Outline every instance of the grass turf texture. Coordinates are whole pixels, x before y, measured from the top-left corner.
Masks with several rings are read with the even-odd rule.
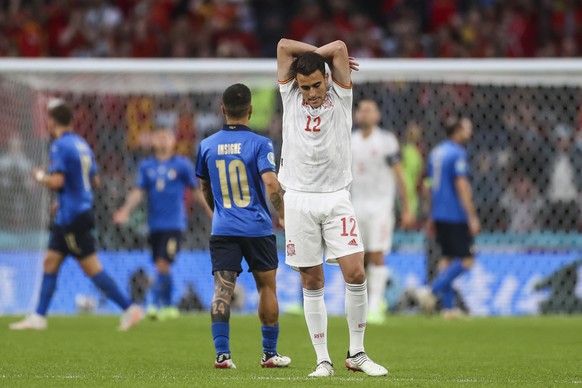
[[[214,350],[210,332],[210,318],[206,315],[188,315],[173,321],[159,322],[145,321],[128,333],[117,332],[118,317],[107,316],[49,317],[49,330],[42,332],[12,332],[6,327],[15,317],[0,317],[0,386],[13,387],[79,386],[88,387],[119,386],[231,386],[235,387],[324,386],[408,387],[427,386],[537,386],[541,387],[582,385],[582,317],[477,318],[455,321],[421,317],[390,317],[383,326],[369,326],[366,333],[367,352],[376,361],[388,367],[390,372],[387,377],[373,378],[347,371],[343,364],[349,340],[345,318],[330,317],[328,334],[330,354],[335,364],[336,377],[315,379],[306,377],[315,367],[315,357],[302,316],[282,316],[278,351],[293,358],[292,366],[285,369],[263,369],[259,367],[261,352],[260,324],[255,316],[233,316],[231,324],[231,350],[237,370],[217,370],[213,368]]]

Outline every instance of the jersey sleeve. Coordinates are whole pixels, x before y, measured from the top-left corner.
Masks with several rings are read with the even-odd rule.
[[[282,100],[284,104],[291,100],[295,97],[296,98],[299,93],[295,80],[292,77],[286,80],[279,80],[279,89],[281,96]]]
[[[195,174],[198,177],[205,180],[210,180],[210,178],[208,168],[206,161],[206,151],[202,144],[201,144],[199,148],[197,157]]]
[[[331,90],[337,95],[344,106],[351,109],[352,105],[353,97],[353,91],[351,81],[349,85],[345,85],[340,83],[332,77],[332,83]]]
[[[146,190],[147,188],[147,170],[145,161],[142,161],[140,164],[136,180],[136,187],[141,188],[139,189]]]
[[[257,163],[258,169],[260,174],[270,171],[275,171],[276,169],[274,150],[271,140],[265,138],[260,144],[258,148]]]
[[[198,183],[195,176],[195,172],[194,167],[190,160],[186,159],[184,159],[183,178],[186,185],[187,186],[191,188],[196,188],[198,187]]]
[[[50,149],[50,165],[48,169],[49,173],[64,173],[66,170],[66,149],[61,145],[53,144]]]
[[[391,166],[401,161],[401,155],[398,141],[395,135],[391,133],[388,133],[385,139],[385,152],[386,162]]]
[[[458,153],[455,159],[454,166],[454,175],[455,177],[468,176],[469,172],[469,170],[467,160],[467,156],[466,152],[463,151]]]

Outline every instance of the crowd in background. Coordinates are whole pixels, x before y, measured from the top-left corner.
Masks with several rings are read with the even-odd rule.
[[[302,0],[296,1],[258,0],[4,0],[0,9],[0,56],[21,57],[255,57],[275,57],[276,42],[284,36],[318,45],[337,39],[344,39],[355,57],[398,57],[413,58],[436,57],[575,57],[580,55],[582,44],[582,0]]]

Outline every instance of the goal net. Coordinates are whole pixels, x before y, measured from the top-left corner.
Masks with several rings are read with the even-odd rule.
[[[395,132],[400,141],[408,195],[419,220],[417,229],[409,233],[396,229],[393,249],[386,261],[391,273],[387,296],[391,310],[408,308],[401,297],[405,289],[423,284],[432,277],[438,250],[422,235],[423,205],[421,187],[428,151],[445,137],[443,127],[450,117],[462,115],[471,118],[475,132],[468,149],[474,198],[484,231],[477,240],[477,266],[455,284],[462,304],[474,315],[531,314],[550,312],[582,312],[582,274],[578,260],[582,254],[581,222],[582,162],[582,62],[563,60],[509,61],[505,60],[453,61],[361,60],[360,72],[354,73],[354,103],[363,98],[376,99],[382,112],[382,128]],[[253,90],[252,129],[272,139],[278,153],[281,145],[281,108],[274,60],[135,61],[131,60],[72,61],[68,60],[7,60],[0,63],[0,270],[0,313],[19,313],[32,310],[36,301],[50,222],[51,193],[33,183],[30,172],[34,165],[47,165],[50,138],[45,125],[46,103],[53,97],[63,98],[75,108],[74,130],[87,140],[95,152],[103,184],[96,194],[95,206],[99,252],[104,265],[136,300],[142,300],[153,270],[148,248],[145,207],[135,210],[127,226],[113,226],[111,215],[134,185],[139,161],[152,152],[151,131],[160,126],[172,128],[177,136],[177,152],[194,160],[200,140],[221,128],[220,97],[226,86],[241,81]],[[208,245],[211,221],[187,195],[188,227],[176,266],[175,303],[193,293],[208,307],[213,290]],[[99,312],[115,311],[80,273],[72,259],[62,269],[51,312],[73,313],[79,301],[95,298]],[[282,309],[301,300],[299,277],[281,262],[278,287]],[[343,283],[340,272],[327,268],[326,292],[329,312],[343,314]],[[255,312],[257,303],[252,277],[240,276],[242,312]]]

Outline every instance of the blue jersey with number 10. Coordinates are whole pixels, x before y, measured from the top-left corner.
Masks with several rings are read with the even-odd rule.
[[[196,175],[202,179],[210,181],[215,205],[212,227],[212,235],[256,237],[272,235],[273,231],[272,223],[266,200],[265,189],[261,174],[268,171],[275,171],[274,153],[272,143],[269,139],[254,133],[247,127],[242,125],[225,125],[222,130],[211,136],[201,142],[196,165]]]
[[[83,138],[72,132],[65,132],[63,135],[52,143],[50,149],[50,162],[49,173],[62,173],[64,176],[64,186],[58,193],[58,207],[55,222],[55,224],[62,226],[70,225],[78,215],[92,209],[93,205],[92,179],[96,171],[96,165],[93,153],[86,141]]]
[[[467,215],[460,201],[456,187],[455,182],[458,177],[467,176],[469,172],[468,169],[466,150],[460,145],[452,141],[447,140],[436,146],[429,155],[428,176],[431,180],[431,218],[436,221],[456,223],[467,222]]]

